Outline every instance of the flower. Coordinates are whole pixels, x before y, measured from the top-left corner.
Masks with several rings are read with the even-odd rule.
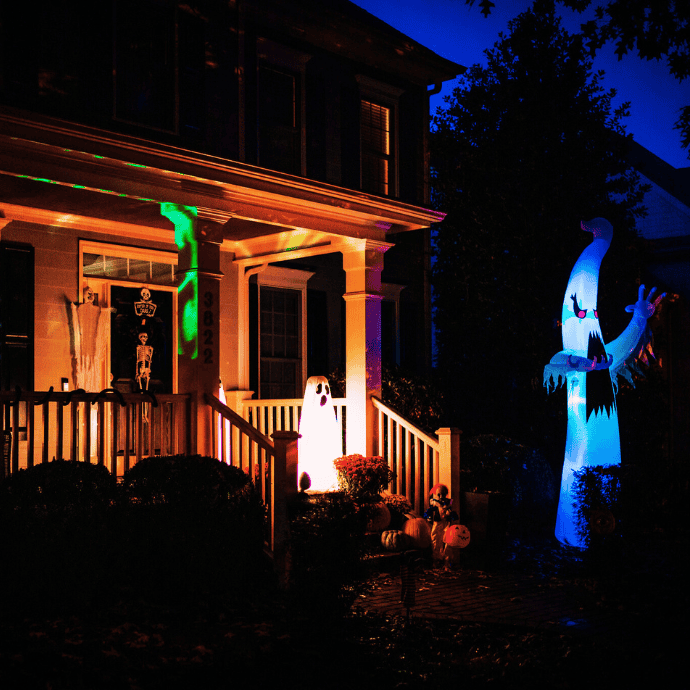
[[[367,457],[356,454],[341,457],[334,461],[341,489],[359,498],[369,497],[374,498],[396,477],[383,457],[379,456]]]

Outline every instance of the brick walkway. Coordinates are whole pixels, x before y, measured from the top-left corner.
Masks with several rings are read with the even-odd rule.
[[[429,618],[448,618],[467,622],[496,623],[529,627],[546,630],[578,632],[590,635],[607,635],[614,632],[619,634],[625,629],[625,622],[619,612],[606,609],[587,589],[585,583],[565,581],[561,579],[506,573],[491,573],[478,570],[465,570],[450,571],[419,568],[415,575],[416,584],[415,602],[410,611],[410,616]],[[357,600],[355,607],[395,616],[406,615],[406,608],[401,602],[401,580],[399,572],[373,574],[369,581],[368,591]]]

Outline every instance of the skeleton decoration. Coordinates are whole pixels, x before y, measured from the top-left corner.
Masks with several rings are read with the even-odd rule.
[[[342,455],[342,442],[331,397],[330,388],[327,377],[315,376],[307,380],[299,428],[301,437],[298,441],[298,480],[305,472],[311,481],[311,491],[326,491],[335,489],[337,482],[337,475],[333,461]]]
[[[584,544],[577,530],[573,491],[574,473],[583,467],[616,465],[621,461],[619,431],[615,396],[618,376],[623,376],[632,383],[630,368],[639,353],[649,346],[652,335],[646,325],[665,293],[652,302],[656,287],[644,298],[644,285],[640,286],[636,303],[625,308],[632,316],[630,323],[618,338],[605,345],[598,318],[597,299],[599,268],[612,240],[613,228],[604,218],[581,223],[582,230],[593,233],[593,241],[580,255],[570,275],[562,307],[562,326],[563,350],[554,356],[544,370],[544,384],[549,392],[565,382],[567,389],[568,427],[555,534],[562,543],[583,548]]]
[[[146,319],[154,317],[157,305],[150,301],[151,299],[151,294],[148,288],[145,287],[141,289],[141,301],[135,302],[134,305],[134,310],[136,315],[142,318],[141,326],[145,325]]]
[[[101,372],[106,346],[105,339],[106,319],[103,314],[111,309],[102,309],[94,304],[94,293],[92,287],[86,286],[83,290],[81,304],[71,303],[73,346],[73,354],[75,378],[75,386],[90,392],[99,391],[102,387]]]
[[[151,372],[151,364],[153,353],[153,347],[148,345],[147,346],[148,336],[147,332],[140,332],[138,337],[140,343],[137,347],[136,376],[136,380],[138,385],[141,390],[148,390],[148,388]]]

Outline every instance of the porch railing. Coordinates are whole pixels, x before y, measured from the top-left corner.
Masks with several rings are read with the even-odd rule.
[[[3,427],[3,440],[2,477],[39,463],[62,459],[83,461],[106,466],[114,476],[120,476],[135,463],[145,457],[153,455],[169,455],[189,452],[189,395],[124,394],[110,388],[98,393],[87,393],[82,390],[56,393],[52,388],[48,391],[0,391],[0,417]]]
[[[457,429],[447,428],[439,429],[435,435],[427,434],[377,398],[372,398],[377,414],[377,429],[374,441],[375,452],[385,458],[397,476],[389,487],[390,491],[404,496],[408,499],[417,513],[423,513],[428,503],[429,491],[438,481],[449,486],[451,496],[459,500],[460,433]],[[256,429],[267,435],[277,430],[298,430],[303,399],[243,400],[243,419]],[[347,411],[347,398],[335,398],[333,402],[343,442],[342,453],[346,455]],[[248,462],[255,466],[256,458],[252,455]],[[234,439],[233,449],[237,448]]]
[[[302,397],[297,399],[277,399],[247,400],[243,401],[243,418],[255,428],[267,436],[275,431],[280,430],[298,431],[303,401]],[[345,454],[347,411],[347,398],[333,398],[332,402],[334,406],[339,432],[342,439],[342,453]]]
[[[427,434],[374,396],[372,401],[377,412],[377,432],[376,445],[378,454],[384,457],[395,474],[395,478],[388,487],[391,492],[405,496],[412,505],[414,511],[421,515],[427,506],[431,488],[439,482],[447,485],[451,496],[459,501],[460,433],[457,429],[445,428],[439,429],[436,436]]]
[[[205,400],[213,411],[211,432],[213,456],[245,471],[253,480],[267,509],[268,518],[265,544],[266,550],[274,560],[275,569],[284,583],[287,572],[287,555],[288,521],[287,505],[290,495],[297,493],[297,430],[271,427],[271,438],[257,429],[241,416],[214,397],[206,393]]]

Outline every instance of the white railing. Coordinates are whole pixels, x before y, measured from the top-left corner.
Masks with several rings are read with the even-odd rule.
[[[269,436],[275,431],[298,431],[303,399],[279,399],[247,400],[243,401],[242,417],[264,435]],[[347,398],[336,398],[332,400],[341,437],[343,439],[342,448],[342,454],[345,455],[347,404]]]
[[[447,485],[451,495],[459,499],[459,441],[460,433],[457,429],[444,428],[437,431],[437,435],[427,434],[377,398],[371,398],[377,413],[377,453],[384,458],[396,476],[389,486],[389,491],[406,497],[412,505],[415,512],[421,515],[428,504],[429,492],[434,485],[440,482]]]
[[[15,474],[21,469],[53,460],[75,460],[105,465],[113,475],[119,477],[142,458],[155,455],[171,455],[188,452],[189,395],[122,394],[115,390],[107,389],[98,393],[87,393],[82,390],[63,392],[54,391],[51,386],[50,391],[0,391],[0,417],[3,429],[3,459],[0,477]]]

